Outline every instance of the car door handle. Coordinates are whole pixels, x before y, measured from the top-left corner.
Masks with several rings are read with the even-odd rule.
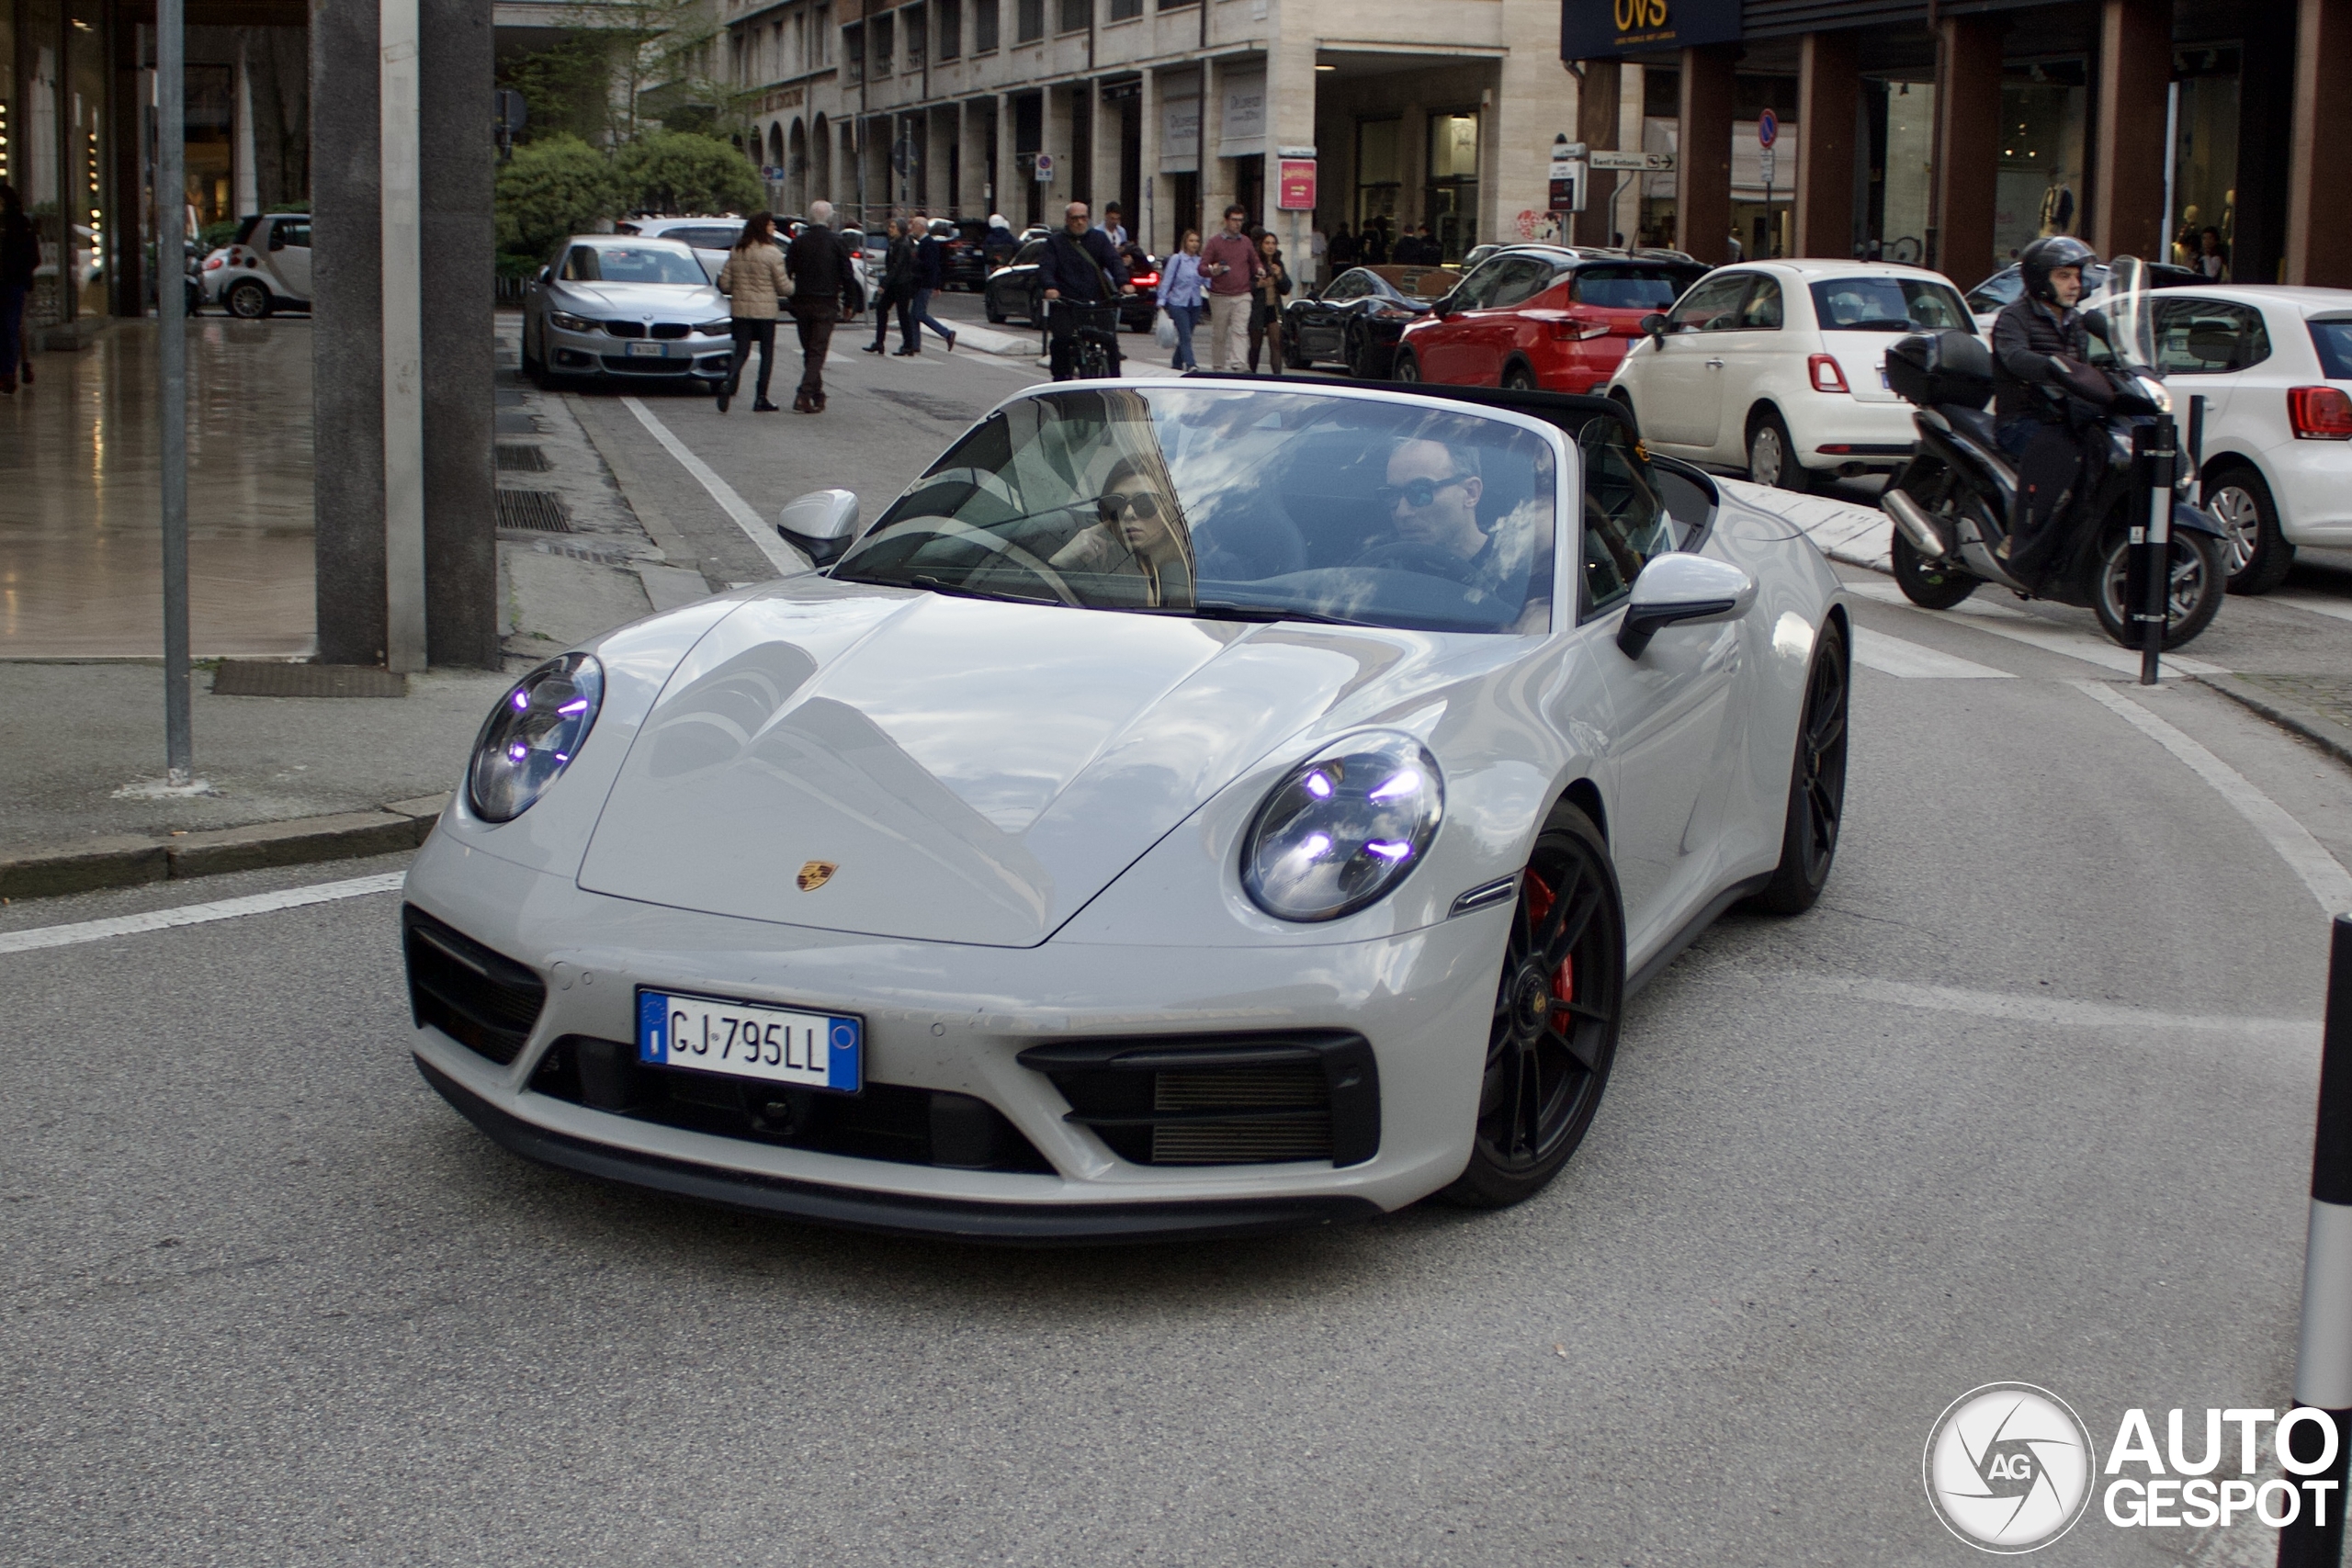
[[[1716,358],[1710,358],[1703,362],[1706,367],[1714,368],[1723,368],[1725,362],[1717,356]]]

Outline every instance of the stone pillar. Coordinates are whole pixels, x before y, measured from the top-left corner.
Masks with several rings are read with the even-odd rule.
[[[997,152],[989,177],[993,184],[991,211],[1005,217],[1012,232],[1017,235],[1023,230],[1023,210],[1017,204],[1019,184],[1024,177],[1017,160],[1017,131],[1012,92],[1001,92],[995,100],[998,134]]]
[[[1793,254],[1800,257],[1849,258],[1853,250],[1857,107],[1860,86],[1857,67],[1857,35],[1848,31],[1806,34],[1801,40],[1797,121],[1800,127],[1795,187]]]
[[[1684,49],[1681,52],[1678,178],[1677,246],[1700,261],[1718,265],[1727,261],[1731,218],[1731,141],[1736,51],[1723,45]]]
[[[2165,257],[2165,139],[2171,66],[2171,6],[2168,0],[2104,0],[2101,10],[2098,67],[2086,239],[2104,257],[2125,254],[2152,261]]]
[[[2352,0],[2301,0],[2297,12],[2292,152],[2289,175],[2284,280],[2291,286],[2352,288],[2352,202],[2346,202],[2340,163],[2352,128]]]
[[[494,373],[492,277],[494,150],[480,125],[493,77],[489,0],[420,0],[420,101],[424,326],[427,650],[432,664],[496,668],[500,662],[492,424]],[[373,6],[325,6],[313,12],[311,30],[314,348],[314,447],[324,456],[314,475],[316,605],[320,657],[326,663],[381,664],[386,645],[378,40]]]
[[[1931,225],[1924,265],[1951,277],[1962,288],[1972,288],[1995,270],[1994,224],[2000,115],[2001,45],[1999,24],[1978,16],[1944,17],[1939,24]]]
[[[1204,241],[1221,230],[1223,209],[1236,198],[1236,181],[1231,161],[1220,156],[1225,67],[1212,59],[1202,62],[1198,166],[1202,205],[1202,230]]]
[[[1583,77],[1577,96],[1576,138],[1592,150],[1621,150],[1623,90],[1625,67],[1617,61],[1589,61],[1583,62]],[[1592,174],[1584,211],[1577,215],[1572,227],[1573,243],[1607,247],[1616,226],[1612,198],[1620,175],[1610,171]],[[1544,159],[1548,169],[1548,137]]]
[[[1162,256],[1176,249],[1170,211],[1170,195],[1160,175],[1162,104],[1158,73],[1148,67],[1142,73],[1139,91],[1138,211],[1130,217],[1130,227],[1139,245],[1152,256]]]
[[[1041,124],[1041,148],[1053,156],[1054,178],[1040,190],[1042,220],[1049,228],[1060,224],[1062,209],[1072,198],[1075,150],[1073,135],[1072,96],[1068,85],[1057,84],[1044,88]]]
[[[2234,231],[2231,245],[2231,274],[2233,282],[2271,283],[2282,280],[2294,133],[2297,15],[2291,6],[2250,7],[2241,17],[2245,31],[2242,54]]]
[[[1295,290],[1303,290],[1317,280],[1310,238],[1316,216],[1311,210],[1281,210],[1280,148],[1315,145],[1317,96],[1316,44],[1312,31],[1300,25],[1303,7],[1273,7],[1273,22],[1267,40],[1263,162],[1265,193],[1263,220],[1276,234]]]

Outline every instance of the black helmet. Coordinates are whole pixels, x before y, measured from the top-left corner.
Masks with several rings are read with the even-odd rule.
[[[2041,238],[2026,246],[2019,257],[2025,296],[2054,304],[2058,302],[2050,278],[2052,272],[2061,267],[2084,267],[2097,262],[2097,253],[2082,240],[2066,234]]]

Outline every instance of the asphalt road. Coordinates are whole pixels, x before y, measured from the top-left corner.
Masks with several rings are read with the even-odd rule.
[[[1857,672],[1848,832],[1828,897],[1804,919],[1727,918],[1637,999],[1598,1124],[1562,1179],[1525,1207],[1491,1215],[1423,1207],[1358,1227],[1242,1243],[1070,1253],[989,1251],[850,1236],[709,1211],[526,1167],[474,1133],[413,1072],[390,892],[37,951],[0,952],[0,998],[14,1026],[0,1162],[0,1563],[776,1563],[1887,1564],[1975,1562],[1922,1499],[1920,1446],[1948,1402],[1996,1379],[2042,1383],[2081,1410],[2103,1452],[2129,1406],[2285,1406],[2293,1353],[2326,930],[2320,898],[2352,859],[2352,795],[2342,766],[2198,687],[2141,694],[2070,654],[1865,597],[1856,614],[1877,662],[1980,679]],[[841,367],[827,416],[726,416],[681,398],[649,405],[747,497],[845,481],[876,505],[1023,369],[962,355]],[[400,868],[398,862],[269,873],[0,908],[0,934]],[[2038,1560],[2052,1563],[2267,1562],[2260,1531],[2119,1530],[2094,1513]],[[2208,781],[2083,682],[2207,749],[2301,827],[2301,873]],[[2352,625],[2301,611],[2292,639],[2338,661]],[[732,526],[678,483],[680,525]]]

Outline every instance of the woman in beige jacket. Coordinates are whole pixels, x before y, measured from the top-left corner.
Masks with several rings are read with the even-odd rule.
[[[785,268],[783,254],[775,242],[773,216],[762,211],[748,218],[717,281],[718,291],[729,297],[733,347],[728,376],[717,395],[718,411],[726,412],[738,388],[752,344],[759,345],[760,360],[753,412],[778,412],[768,397],[775,326],[783,300],[793,293],[793,285]]]

